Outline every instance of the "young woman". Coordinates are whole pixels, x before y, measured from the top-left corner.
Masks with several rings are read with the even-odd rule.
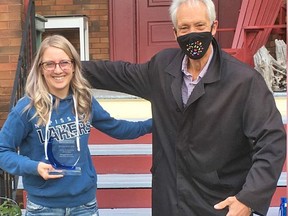
[[[152,123],[151,119],[145,121],[131,122],[112,118],[91,95],[88,83],[82,76],[81,63],[78,53],[67,39],[59,35],[54,35],[48,37],[42,42],[27,80],[26,87],[26,95],[18,102],[9,115],[0,133],[0,167],[11,174],[22,176],[24,188],[27,192],[27,199],[26,216],[32,216],[51,215],[55,216],[66,215],[78,215],[85,216],[98,215],[98,211],[96,198],[97,176],[91,158],[88,146],[88,140],[91,126],[115,138],[122,139],[132,139],[151,132]],[[56,168],[65,172],[60,172]]]

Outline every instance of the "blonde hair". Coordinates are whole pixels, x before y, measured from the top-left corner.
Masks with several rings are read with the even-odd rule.
[[[31,103],[26,107],[25,107],[24,111],[35,107],[36,112],[32,118],[38,117],[37,126],[44,125],[48,123],[49,113],[53,106],[50,99],[48,87],[44,77],[42,74],[42,66],[41,66],[43,54],[47,48],[52,47],[60,49],[64,51],[73,62],[74,68],[74,74],[72,79],[70,83],[70,88],[77,102],[76,106],[79,117],[86,123],[89,119],[91,114],[92,106],[92,95],[89,84],[82,74],[81,61],[78,53],[72,44],[64,37],[60,35],[53,35],[45,38],[42,42],[37,53],[31,70],[28,76],[25,88],[26,95],[31,99]],[[58,107],[60,99],[56,97],[56,102],[54,106],[56,108]]]

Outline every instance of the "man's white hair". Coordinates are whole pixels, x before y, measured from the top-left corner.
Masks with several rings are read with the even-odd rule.
[[[179,8],[183,3],[187,3],[189,5],[195,4],[199,4],[201,1],[205,6],[206,4],[207,11],[211,24],[212,25],[216,18],[216,15],[215,6],[212,0],[172,0],[171,6],[170,6],[169,10],[172,23],[175,28],[177,27],[177,20],[176,15],[177,17],[177,12]]]

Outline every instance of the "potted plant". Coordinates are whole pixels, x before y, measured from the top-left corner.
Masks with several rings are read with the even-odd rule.
[[[4,197],[0,197],[1,204],[0,205],[0,216],[21,216],[22,214],[20,206],[17,203],[17,202],[12,199]]]

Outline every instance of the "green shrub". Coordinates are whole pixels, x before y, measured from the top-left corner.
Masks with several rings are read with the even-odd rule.
[[[17,203],[13,200],[5,197],[0,197],[0,201],[2,201],[0,207],[0,216],[21,216],[22,214],[21,209]]]

